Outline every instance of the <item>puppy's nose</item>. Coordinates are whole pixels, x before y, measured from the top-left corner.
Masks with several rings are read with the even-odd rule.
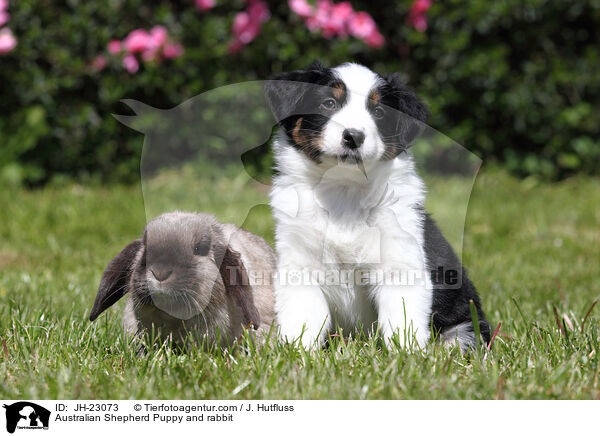
[[[167,268],[158,266],[153,266],[150,270],[155,278],[160,282],[167,280],[170,276],[172,272],[173,271]]]
[[[353,149],[359,148],[363,143],[365,138],[365,134],[361,131],[356,129],[345,129],[343,132],[343,145],[348,148]]]

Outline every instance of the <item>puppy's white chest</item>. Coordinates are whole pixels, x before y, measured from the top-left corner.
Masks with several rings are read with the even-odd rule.
[[[337,220],[320,207],[317,229],[322,242],[321,263],[321,268],[325,273],[325,282],[321,287],[328,304],[334,327],[340,327],[347,333],[363,329],[369,331],[377,319],[371,296],[371,287],[366,284],[361,284],[357,276],[360,271],[365,271],[379,263],[380,259],[380,231],[375,227],[368,225],[365,218],[368,214],[355,209],[353,218],[360,218],[354,222],[350,219],[343,221]]]
[[[322,249],[320,255],[320,262],[326,264],[358,264],[379,262],[380,230],[372,225],[369,220],[371,210],[362,206],[349,189],[342,189],[322,192],[318,190],[314,192],[305,193],[299,212],[311,211],[304,215],[306,222],[318,235]]]
[[[346,226],[340,226],[334,222],[328,222],[326,228],[323,229],[323,249],[322,262],[325,264],[349,264],[353,265],[372,264],[380,262],[380,241],[381,235],[378,228],[369,226],[365,223],[358,223],[349,228]]]

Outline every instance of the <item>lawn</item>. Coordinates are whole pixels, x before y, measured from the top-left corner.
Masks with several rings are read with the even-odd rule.
[[[463,258],[482,297],[484,309],[493,326],[502,325],[490,351],[464,357],[458,351],[432,346],[423,354],[381,348],[373,341],[350,340],[347,344],[334,338],[329,349],[308,353],[272,341],[260,350],[206,352],[195,349],[184,355],[164,348],[138,356],[123,337],[120,322],[122,301],[92,325],[87,319],[103,269],[115,253],[140,234],[146,218],[141,186],[85,186],[70,184],[34,190],[0,187],[0,396],[5,398],[66,399],[88,398],[249,399],[495,399],[600,398],[599,371],[599,308],[592,305],[600,295],[600,180],[580,177],[552,184],[530,179],[518,180],[494,168],[482,170],[476,180],[467,215]],[[209,181],[214,196],[199,198],[196,210],[213,210],[221,216],[244,215],[248,209],[266,198],[266,192],[247,181],[224,178]],[[469,190],[468,180],[454,179],[438,183],[430,205]],[[272,240],[272,222],[266,208],[257,208],[248,226]]]

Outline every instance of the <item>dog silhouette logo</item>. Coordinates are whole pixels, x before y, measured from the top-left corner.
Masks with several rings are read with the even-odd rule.
[[[51,412],[45,408],[34,403],[22,401],[23,402],[17,402],[10,405],[2,405],[6,410],[6,428],[9,433],[14,433],[16,429],[48,429],[50,416]]]

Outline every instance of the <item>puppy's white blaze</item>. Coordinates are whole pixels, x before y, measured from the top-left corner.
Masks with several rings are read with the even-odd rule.
[[[419,211],[425,200],[424,185],[416,173],[411,155],[404,153],[392,160],[382,161],[378,159],[383,153],[384,145],[380,140],[376,125],[368,111],[366,101],[370,92],[377,84],[378,77],[367,68],[354,64],[345,64],[334,69],[347,88],[347,103],[324,127],[324,152],[339,153],[343,128],[362,129],[366,136],[362,155],[372,157],[364,162],[365,173],[351,166],[339,167],[315,163],[291,146],[285,134],[276,135],[274,143],[275,161],[279,173],[274,179],[271,194],[271,204],[276,222],[276,249],[278,256],[279,280],[275,281],[276,312],[282,335],[291,340],[302,337],[301,344],[321,343],[329,329],[340,327],[348,334],[363,328],[368,332],[378,327],[387,343],[396,332],[404,346],[412,343],[412,333],[418,345],[424,345],[430,336],[429,324],[433,292],[426,266],[422,215]],[[422,282],[412,284],[375,283],[364,285],[350,282],[346,284],[308,283],[293,285],[281,279],[282,272],[307,270],[340,271],[348,269],[348,268],[421,273]]]
[[[348,89],[355,93],[362,95],[366,98],[373,87],[379,80],[378,76],[368,68],[358,64],[352,63],[345,63],[333,69],[342,80]]]

